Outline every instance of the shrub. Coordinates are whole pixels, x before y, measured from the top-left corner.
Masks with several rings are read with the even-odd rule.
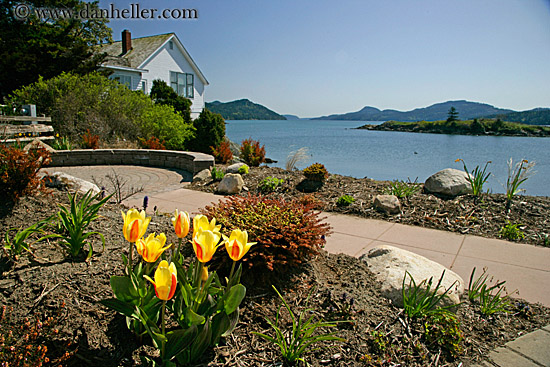
[[[85,149],[95,149],[99,148],[99,136],[91,133],[89,129],[82,136],[82,147]]]
[[[31,194],[42,185],[37,175],[39,170],[50,162],[50,154],[44,149],[39,149],[27,151],[14,147],[0,145],[0,198],[6,198],[10,201],[15,202],[20,196]]]
[[[525,236],[524,232],[519,228],[520,224],[514,224],[508,221],[507,221],[506,225],[504,225],[501,229],[499,233],[501,237],[511,240],[519,240],[524,238]]]
[[[215,168],[217,167],[213,167],[211,171],[211,176],[214,181],[221,181],[225,175],[225,173],[220,169]]]
[[[229,141],[225,140],[220,143],[218,147],[210,146],[211,150],[216,162],[222,164],[226,164],[233,159],[233,154],[230,149],[230,145]]]
[[[463,351],[462,342],[464,338],[463,332],[460,328],[460,323],[454,314],[448,313],[440,313],[438,314],[433,314],[427,317],[424,323],[424,337],[428,345],[432,347],[438,347],[445,351],[453,358],[457,358]]]
[[[231,197],[214,205],[206,207],[200,211],[209,218],[216,218],[217,222],[222,225],[222,233],[228,236],[233,229],[242,228],[247,228],[250,242],[258,242],[250,250],[243,262],[243,269],[247,269],[253,273],[260,276],[272,273],[282,275],[316,255],[325,243],[325,236],[329,234],[330,228],[328,224],[322,222],[318,212],[313,211],[313,205],[307,205],[294,201],[250,195],[246,197]],[[228,269],[232,262],[225,256],[220,258],[215,258],[215,267]]]
[[[217,147],[224,141],[225,135],[225,122],[223,118],[220,114],[210,112],[208,109],[204,108],[204,109],[196,120],[193,121],[193,125],[196,131],[195,136],[190,142],[191,149],[195,151],[210,154],[212,146]]]
[[[341,207],[351,205],[355,200],[352,196],[348,195],[344,195],[340,197],[339,197],[336,204]]]
[[[249,169],[248,165],[244,164],[240,167],[239,166],[238,173],[242,175],[244,174],[248,174],[249,173]]]
[[[265,194],[273,192],[279,187],[283,185],[284,181],[284,180],[269,176],[263,179],[258,186],[259,191]]]
[[[170,106],[166,105],[155,105],[143,112],[142,117],[138,122],[142,132],[141,135],[148,139],[152,136],[154,136],[163,141],[167,149],[176,150],[186,150],[194,136],[194,128],[192,124],[186,123],[184,119],[181,115],[174,113],[174,109]]]
[[[152,87],[150,93],[150,97],[156,104],[167,105],[173,107],[174,111],[181,115],[186,123],[191,123],[191,108],[192,102],[188,99],[177,94],[177,92],[172,88],[163,80],[158,79],[153,81]]]
[[[314,163],[303,170],[303,174],[305,175],[308,180],[314,181],[323,182],[327,179],[329,175],[328,172],[323,164],[318,163]]]
[[[164,150],[166,149],[164,140],[160,141],[161,140],[154,136],[152,136],[148,139],[140,138],[140,142],[142,147],[146,149],[160,150]]]
[[[261,148],[259,142],[250,138],[242,141],[240,149],[240,157],[244,162],[250,166],[254,167],[258,166],[265,161],[265,146],[262,145]]]

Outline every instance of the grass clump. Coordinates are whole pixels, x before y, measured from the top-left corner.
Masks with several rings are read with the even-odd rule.
[[[337,206],[342,207],[351,205],[355,200],[351,195],[347,195],[347,194],[338,198],[337,202]]]
[[[268,176],[262,180],[258,186],[258,188],[260,192],[265,194],[270,193],[275,191],[284,184],[284,179],[279,179],[275,177]]]
[[[308,158],[308,148],[304,147],[290,153],[289,152],[285,166],[286,171],[291,171],[297,168],[297,164],[307,160]]]
[[[266,275],[282,275],[306,262],[318,253],[325,243],[325,236],[329,234],[330,228],[328,224],[322,222],[318,212],[314,211],[312,204],[305,204],[295,200],[289,201],[261,196],[250,195],[246,197],[230,197],[211,206],[207,206],[200,212],[210,218],[216,218],[217,222],[222,225],[222,234],[229,236],[232,230],[240,228],[247,228],[249,241],[258,242],[250,250],[243,260],[243,271],[248,271],[260,279]],[[214,257],[214,267],[229,269],[233,262],[226,256]]]
[[[422,187],[421,184],[417,183],[418,178],[416,178],[414,182],[411,182],[409,178],[408,182],[398,180],[391,182],[389,187],[388,187],[382,192],[387,195],[393,195],[401,199],[406,197],[407,199],[420,191]]]
[[[432,290],[433,278],[430,278],[428,281],[424,280],[417,284],[411,274],[407,270],[402,283],[402,288],[403,306],[405,314],[410,318],[417,318],[424,317],[445,312],[449,312],[448,310],[457,305],[439,306],[440,302],[445,298],[456,283],[456,281],[442,293],[438,294],[445,272],[443,272],[436,286]],[[406,280],[408,276],[410,278],[409,285],[406,287]]]
[[[508,161],[508,175],[506,185],[506,211],[509,211],[511,208],[511,203],[514,196],[521,192],[525,192],[525,189],[520,189],[520,186],[530,177],[536,172],[534,170],[535,162],[529,162],[524,159],[514,165],[511,157]]]
[[[478,302],[481,313],[488,316],[498,312],[507,312],[507,310],[511,305],[509,298],[509,294],[503,295],[505,291],[504,285],[506,281],[497,281],[492,286],[488,282],[488,276],[486,267],[483,269],[483,273],[476,279],[474,281],[475,272],[476,268],[474,267],[470,276],[469,288],[468,293],[468,297],[471,302]]]
[[[520,228],[520,224],[510,223],[512,222],[508,221],[507,222],[501,229],[499,234],[502,237],[509,240],[520,240],[526,237],[524,233]]]
[[[472,190],[472,194],[477,198],[483,193],[483,186],[487,181],[491,173],[490,172],[486,172],[488,164],[492,161],[487,161],[483,169],[480,168],[480,166],[476,166],[474,170],[470,173],[467,168],[466,163],[461,159],[457,159],[455,162],[461,161],[463,165],[465,171],[467,175],[466,178],[469,183]]]
[[[215,167],[213,167],[211,171],[211,176],[212,180],[216,181],[220,181],[224,178],[225,174],[224,171]]]

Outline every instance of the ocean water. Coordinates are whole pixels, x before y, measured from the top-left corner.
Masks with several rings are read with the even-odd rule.
[[[477,164],[483,166],[487,161],[491,161],[487,169],[492,173],[484,188],[496,193],[504,193],[508,171],[507,161],[511,157],[514,162],[524,159],[536,162],[535,174],[522,185],[528,195],[550,196],[550,138],[475,136],[412,133],[359,130],[353,129],[367,123],[379,122],[300,120],[269,121],[265,120],[247,121],[227,121],[226,134],[229,139],[237,143],[249,137],[259,141],[266,147],[266,156],[279,162],[271,165],[284,168],[289,153],[305,146],[308,150],[308,160],[299,164],[297,168],[304,168],[313,162],[323,163],[329,172],[360,178],[366,177],[378,180],[414,180],[418,177],[418,182],[424,182],[430,175],[444,168],[464,169],[461,162],[454,162],[458,158],[462,158],[471,172]]]

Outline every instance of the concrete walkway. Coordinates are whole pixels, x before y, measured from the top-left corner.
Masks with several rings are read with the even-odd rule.
[[[506,280],[508,291],[519,290],[519,296],[531,302],[539,302],[550,308],[550,249],[521,244],[517,244],[506,241],[459,234],[383,221],[331,213],[324,213],[325,219],[332,227],[333,234],[328,237],[325,249],[332,253],[343,253],[357,257],[367,252],[373,247],[384,244],[399,247],[429,258],[453,270],[468,282],[472,270],[475,266],[479,275],[484,266],[488,268],[488,273],[500,280]],[[142,207],[145,194],[149,199],[148,213],[151,213],[156,205],[158,212],[171,213],[176,209],[196,214],[200,208],[223,199],[224,197],[183,188],[191,179],[188,173],[147,167],[127,166],[93,166],[89,167],[73,167],[47,168],[49,172],[62,171],[87,180],[94,174],[96,179],[110,173],[116,172],[132,186],[137,187],[143,186],[144,191],[123,202],[130,207]],[[550,366],[550,325],[525,335],[491,352],[488,357],[492,362],[483,362],[480,367],[498,366],[531,367]]]

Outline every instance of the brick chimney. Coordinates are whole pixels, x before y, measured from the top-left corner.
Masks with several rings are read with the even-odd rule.
[[[131,31],[130,33],[130,31],[126,29],[127,30],[123,30],[122,35],[122,54],[125,54],[132,49]]]

